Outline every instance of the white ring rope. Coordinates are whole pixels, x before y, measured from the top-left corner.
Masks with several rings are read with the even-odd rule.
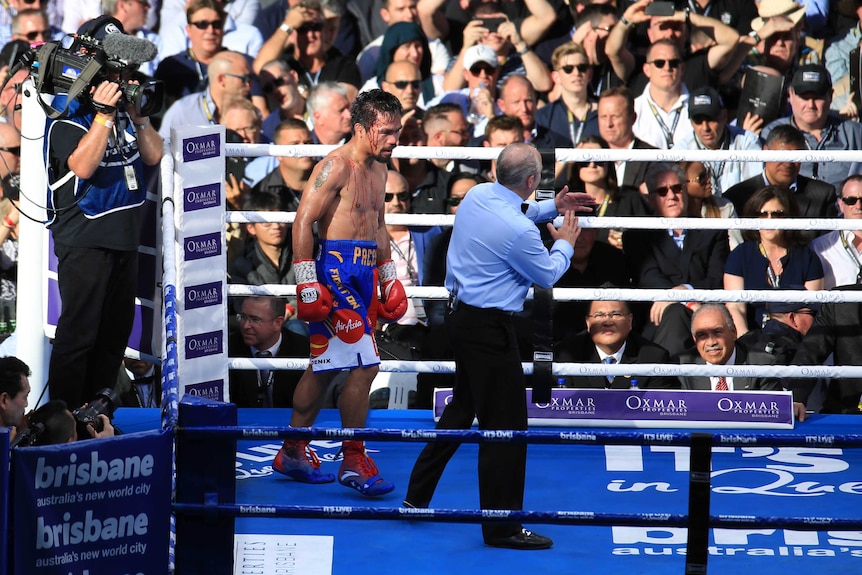
[[[730,302],[839,303],[862,302],[862,291],[826,290],[706,290],[702,289],[686,290],[634,288],[552,288],[555,301],[629,301],[714,302],[723,303]],[[270,284],[258,285],[228,284],[228,294],[234,296],[270,295],[275,296],[296,296],[296,286],[291,284]],[[436,300],[448,300],[449,294],[445,287],[429,286],[405,286],[407,296]],[[527,299],[533,299],[533,288],[528,291]]]
[[[613,150],[612,149],[555,149],[555,158],[557,162],[622,161],[656,162],[705,161],[755,161],[808,163],[813,162],[862,162],[862,151],[848,150],[700,150],[675,149],[669,150],[639,149]],[[485,160],[496,159],[503,148],[474,147],[398,146],[393,151],[393,158],[428,159]],[[322,157],[338,147],[333,145],[286,145],[264,144],[225,144],[225,152],[227,156],[248,157],[273,156],[278,157]]]
[[[862,162],[862,151],[854,150],[643,150],[617,150],[589,148],[578,149],[558,148],[554,151],[557,162],[623,162],[627,161],[644,162],[721,161],[740,162]],[[392,158],[470,160],[495,160],[503,149],[478,146],[397,146],[392,153]],[[249,158],[268,156],[292,158],[322,157],[339,147],[319,144],[297,145],[255,144],[225,144],[225,155]]]
[[[749,218],[667,218],[655,216],[621,217],[606,217],[588,216],[579,218],[579,224],[585,228],[608,228],[655,229],[735,229],[760,230],[764,229],[803,230],[862,230],[862,220],[845,220],[841,218],[793,218],[771,219]],[[431,226],[451,226],[454,222],[454,216],[441,214],[385,214],[386,223],[396,225]],[[269,222],[294,223],[296,212],[276,212],[228,211],[225,219],[230,223],[258,223]],[[554,223],[559,227],[562,222],[562,217],[558,217]]]
[[[787,365],[733,365],[661,364],[650,363],[628,364],[578,363],[561,363],[553,362],[553,374],[561,376],[592,376],[597,375],[630,376],[663,376],[674,377],[683,375],[692,376],[766,377],[787,378],[862,378],[862,366],[831,366],[813,365],[809,366]],[[230,358],[228,362],[229,369],[250,370],[270,369],[293,370],[305,370],[310,362],[307,358]],[[424,373],[451,374],[455,373],[455,361],[414,361],[386,360],[381,362],[380,371],[395,373]],[[533,364],[529,362],[521,363],[526,375],[533,374]]]

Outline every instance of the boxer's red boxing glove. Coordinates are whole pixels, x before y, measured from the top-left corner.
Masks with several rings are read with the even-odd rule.
[[[397,279],[395,265],[392,260],[387,260],[378,265],[378,270],[381,296],[378,311],[378,315],[381,320],[389,322],[396,321],[402,317],[406,312],[408,308],[408,300],[402,283]]]
[[[314,260],[295,260],[293,264],[297,282],[297,317],[303,321],[320,322],[329,317],[332,307],[332,296],[328,289],[322,284],[318,282]]]

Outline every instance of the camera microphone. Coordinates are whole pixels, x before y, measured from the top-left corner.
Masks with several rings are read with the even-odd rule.
[[[111,60],[118,60],[130,65],[138,65],[152,60],[158,55],[158,49],[156,45],[148,40],[124,34],[110,34],[102,40],[102,47],[107,57]]]

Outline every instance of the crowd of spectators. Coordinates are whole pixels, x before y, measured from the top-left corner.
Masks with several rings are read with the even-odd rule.
[[[82,22],[104,13],[114,16],[128,33],[154,42],[159,52],[139,73],[166,82],[166,107],[153,121],[166,141],[176,125],[224,124],[232,141],[338,145],[351,137],[350,105],[358,92],[378,88],[397,96],[404,110],[400,143],[409,146],[502,146],[523,141],[542,149],[563,148],[748,150],[855,149],[862,147],[858,77],[862,0],[759,0],[678,0],[671,2],[583,0],[272,0],[10,0],[0,13],[1,71],[6,71],[29,45],[75,33]],[[816,231],[799,234],[763,231],[745,236],[734,230],[611,230],[583,230],[562,287],[593,287],[608,283],[622,287],[693,289],[783,288],[790,284],[821,290],[862,278],[862,234]],[[546,186],[587,192],[595,198],[602,216],[862,218],[862,164],[706,161],[685,163],[615,162],[545,166]],[[386,189],[387,213],[451,214],[472,185],[494,179],[494,162],[436,157],[429,159],[394,159]],[[231,171],[226,182],[228,209],[294,211],[316,158],[260,158]],[[238,283],[292,283],[290,225],[250,224],[230,229],[228,281]],[[0,174],[4,198],[0,203],[0,302],[14,320],[14,268],[17,214],[5,204],[15,199],[20,147],[20,113],[14,89],[0,92]],[[397,268],[405,285],[442,285],[449,234],[446,229],[389,226]],[[695,345],[691,317],[699,302],[629,304],[634,331],[675,355]],[[449,351],[439,334],[443,311],[433,302],[413,301],[408,319],[379,333],[382,340],[414,357],[445,359]],[[589,303],[557,303],[555,340],[565,342],[588,327]],[[766,119],[748,106],[743,85],[755,78],[770,77],[780,87]],[[764,327],[772,317],[766,306],[732,304],[729,311],[739,335]],[[297,336],[303,333],[288,299],[284,313],[268,320]],[[239,302],[237,331],[252,327]],[[531,322],[523,321],[524,350],[530,349]]]

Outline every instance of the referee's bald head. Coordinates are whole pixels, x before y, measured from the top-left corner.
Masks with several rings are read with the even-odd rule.
[[[541,157],[538,151],[529,144],[521,143],[514,143],[505,147],[497,158],[496,175],[498,183],[514,191],[518,190],[526,185],[531,188],[527,183],[527,179],[532,176],[535,181],[533,185],[537,186],[540,178],[542,166]],[[532,193],[532,189],[527,193]]]

